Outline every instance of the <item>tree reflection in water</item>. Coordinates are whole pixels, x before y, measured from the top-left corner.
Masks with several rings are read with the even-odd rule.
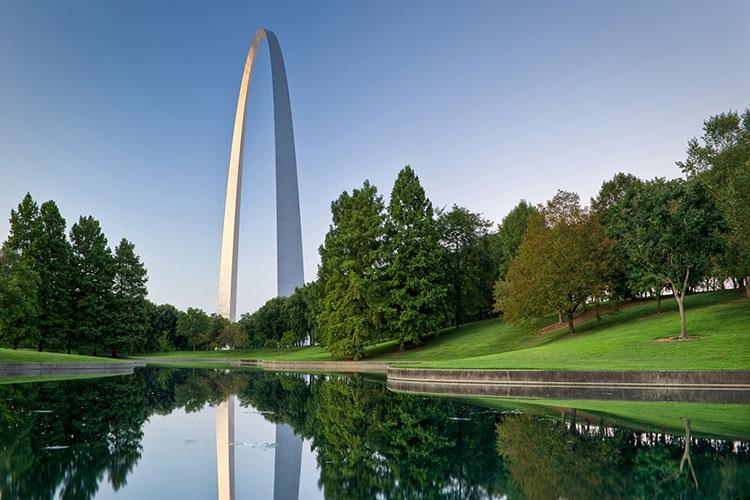
[[[151,414],[167,415],[179,407],[191,412],[217,405],[235,393],[240,405],[256,407],[268,421],[289,426],[309,443],[318,461],[319,483],[327,498],[481,498],[506,495],[510,498],[654,498],[735,497],[750,492],[750,454],[747,444],[692,437],[688,421],[685,436],[637,432],[589,421],[569,411],[556,418],[503,413],[455,400],[391,393],[380,380],[359,376],[309,376],[250,371],[199,370],[146,368],[128,377],[0,386],[0,498],[91,498],[105,480],[117,491],[126,487],[128,475],[136,468],[141,455],[142,425]]]

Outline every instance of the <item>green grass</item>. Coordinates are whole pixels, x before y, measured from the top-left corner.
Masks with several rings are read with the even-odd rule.
[[[698,404],[692,403],[573,400],[549,400],[517,398],[513,399],[493,398],[473,398],[468,400],[481,405],[506,410],[521,409],[530,413],[539,413],[560,416],[559,409],[575,409],[586,414],[602,418],[610,423],[623,425],[640,430],[655,431],[667,430],[676,433],[684,432],[685,417],[691,420],[691,432],[706,436],[736,439],[750,439],[750,406],[738,404]]]
[[[655,339],[674,336],[679,333],[679,319],[675,300],[667,297],[662,301],[664,313],[657,315],[655,301],[646,301],[624,304],[601,317],[601,321],[591,319],[577,322],[575,335],[568,335],[565,327],[541,331],[539,327],[552,322],[554,318],[527,324],[510,324],[493,319],[444,330],[437,337],[428,339],[415,348],[399,353],[396,341],[383,342],[369,347],[367,360],[405,362],[421,367],[501,369],[610,369],[614,370],[711,369],[750,369],[750,304],[738,291],[721,291],[693,295],[686,297],[688,334],[700,336],[697,340],[660,342]],[[142,357],[179,359],[204,358],[301,361],[328,361],[337,359],[319,346],[284,349],[255,349],[226,351],[176,352],[152,354]]]
[[[118,362],[122,360],[110,358],[89,356],[49,352],[39,352],[34,350],[20,349],[15,350],[11,349],[0,348],[0,363],[5,362],[25,362],[52,363],[85,362]]]
[[[674,336],[679,330],[678,314],[672,311],[657,315],[653,313],[653,304],[642,304],[609,314],[598,325],[594,319],[581,325],[573,336],[557,331],[544,334],[535,333],[525,334],[549,338],[533,347],[514,349],[499,349],[495,353],[468,357],[436,356],[419,366],[440,368],[521,369],[571,369],[590,370],[599,369],[622,370],[750,369],[750,303],[730,292],[694,295],[687,298],[687,315],[688,333],[700,338],[686,341],[658,341],[657,339]],[[482,330],[491,335],[491,327]],[[519,331],[519,338],[525,335]]]

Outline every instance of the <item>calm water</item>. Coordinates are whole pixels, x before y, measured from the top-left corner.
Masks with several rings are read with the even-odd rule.
[[[145,368],[134,375],[85,380],[0,386],[0,498],[142,498],[146,499],[281,498],[733,498],[750,494],[750,445],[740,439],[712,439],[681,433],[645,432],[612,425],[605,420],[558,408],[520,411],[509,406],[502,410],[456,400],[389,393],[382,379],[359,376],[276,375],[266,372]]]

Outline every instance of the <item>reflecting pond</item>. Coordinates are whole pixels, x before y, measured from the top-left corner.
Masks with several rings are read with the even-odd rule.
[[[367,376],[280,374],[250,370],[178,369],[147,367],[131,375],[93,379],[0,385],[0,498],[178,498],[182,499],[237,498],[730,498],[750,495],[750,414],[747,406],[725,405],[638,406],[630,402],[628,415],[533,402],[494,400],[475,401],[402,394],[389,391],[383,379]]]

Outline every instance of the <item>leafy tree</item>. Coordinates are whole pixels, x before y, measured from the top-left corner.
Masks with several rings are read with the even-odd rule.
[[[440,213],[437,220],[440,242],[443,249],[443,263],[448,291],[448,301],[451,305],[452,321],[457,326],[467,321],[486,317],[492,309],[492,289],[497,277],[497,259],[493,255],[491,238],[489,232],[491,225],[489,221],[463,207],[453,205],[450,211]]]
[[[177,336],[177,320],[179,312],[176,307],[170,304],[162,304],[157,306],[149,302],[148,304],[149,316],[149,325],[144,350],[151,351],[158,349],[160,339],[166,334],[166,338],[175,343],[175,347],[180,348],[187,348],[187,342],[178,342],[184,338]]]
[[[115,250],[114,260],[113,301],[113,327],[106,337],[106,344],[114,357],[119,352],[130,353],[144,348],[149,324],[148,306],[146,297],[147,293],[147,273],[132,243],[123,238]]]
[[[280,340],[280,346],[283,347],[297,346],[302,344],[308,336],[310,329],[308,319],[307,303],[300,288],[298,288],[295,292],[284,301],[284,332]]]
[[[66,223],[54,201],[50,200],[42,204],[39,213],[37,235],[31,246],[31,251],[34,261],[34,266],[39,275],[39,333],[37,346],[40,351],[47,345],[55,347],[64,347],[70,334],[71,324],[71,295],[73,272],[72,250],[66,236]]]
[[[39,278],[37,273],[27,264],[27,260],[4,246],[0,251],[0,342],[16,349],[24,340],[35,338],[37,325],[38,309],[38,294]]]
[[[319,276],[324,292],[320,322],[323,343],[330,351],[356,360],[363,356],[366,344],[377,339],[381,330],[384,305],[383,269],[385,260],[384,240],[385,234],[382,196],[377,195],[377,189],[366,180],[362,188],[353,190],[351,194],[344,192],[331,206],[333,222],[320,249],[321,261]]]
[[[413,170],[408,165],[399,174],[391,194],[386,223],[388,265],[385,275],[388,288],[386,301],[388,310],[388,331],[398,337],[402,352],[406,342],[417,344],[422,337],[435,334],[441,325],[446,293],[441,263],[441,248],[439,244],[439,235],[433,215],[432,205]]]
[[[603,183],[597,196],[591,199],[591,209],[603,226],[608,237],[618,241],[622,237],[624,224],[630,210],[629,201],[643,185],[643,181],[632,174],[617,173],[612,179]],[[660,298],[661,294],[662,283],[655,276],[628,259],[622,247],[618,246],[619,265],[613,270],[610,291],[613,296],[621,298],[631,298],[634,293],[641,293],[650,292]]]
[[[741,116],[736,112],[722,113],[705,120],[701,139],[694,138],[688,142],[687,160],[677,163],[688,176],[697,178],[705,184],[721,209],[729,229],[725,236],[726,250],[720,259],[725,272],[734,278],[744,278],[747,298],[750,300],[750,109],[746,109]]]
[[[722,249],[724,220],[714,201],[701,182],[693,181],[655,179],[644,184],[633,200],[621,241],[629,260],[656,276],[672,290],[680,312],[680,338],[687,338],[684,298],[690,286],[698,283],[704,278],[711,265],[711,257],[719,254]]]
[[[555,311],[566,313],[569,333],[574,333],[574,316],[577,309],[588,301],[600,298],[605,294],[613,264],[616,260],[615,242],[607,238],[601,225],[590,211],[581,207],[578,194],[559,191],[542,211],[541,217],[533,215],[518,255],[512,260],[505,280],[497,286],[496,308],[512,321]]]
[[[518,252],[531,216],[538,213],[538,209],[534,206],[522,199],[503,219],[500,225],[496,236],[498,241],[500,258],[498,274],[501,279],[506,275],[510,261]]]
[[[282,337],[287,329],[287,312],[285,306],[287,299],[286,297],[276,297],[269,300],[255,312],[251,314],[247,313],[243,314],[237,325],[247,338],[249,343],[254,347],[278,347]]]
[[[176,327],[177,336],[184,338],[187,343],[195,353],[196,347],[206,342],[206,337],[210,327],[208,315],[203,310],[196,308],[188,308],[187,311],[178,315]]]
[[[111,317],[112,289],[115,272],[115,262],[99,223],[92,216],[82,217],[72,227],[70,233],[74,267],[73,313],[74,339],[69,337],[66,348],[69,353],[75,341],[79,349],[88,349],[95,354],[104,348],[105,336],[111,334],[113,326]]]

